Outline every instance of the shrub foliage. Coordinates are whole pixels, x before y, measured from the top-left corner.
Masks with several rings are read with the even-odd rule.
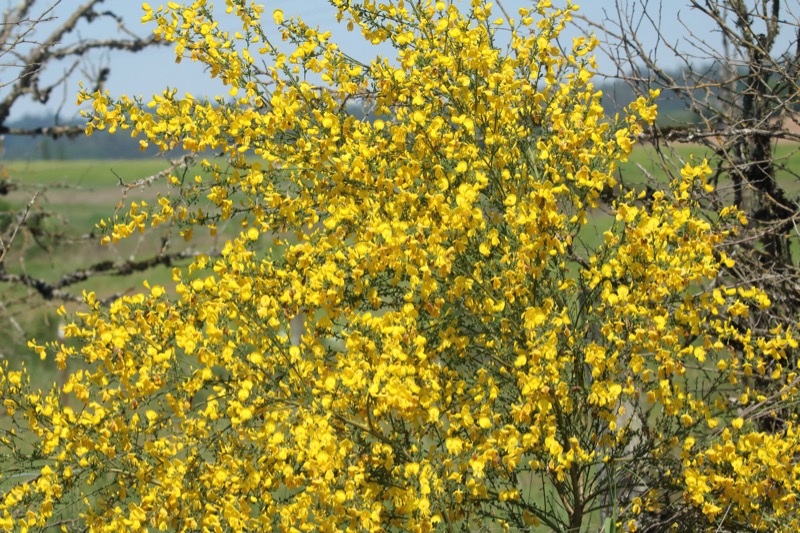
[[[174,43],[177,59],[201,62],[231,90],[213,103],[167,91],[150,101],[86,91],[78,99],[92,104],[87,130],[123,131],[163,150],[181,148],[204,156],[196,173],[170,175],[172,189],[155,204],[131,203],[126,215],[101,224],[109,242],[153,226],[173,226],[187,239],[233,219],[242,227],[217,256],[202,256],[173,272],[174,287],[153,286],[103,307],[88,293],[85,309],[66,327],[67,343],[30,346],[69,372],[67,383],[48,392],[29,390],[24,372],[2,371],[0,391],[9,429],[3,435],[0,523],[9,528],[61,526],[93,530],[473,530],[480,526],[526,530],[535,526],[550,530],[792,530],[796,525],[795,500],[800,483],[795,417],[798,374],[781,363],[797,344],[790,324],[760,339],[736,326],[739,319],[771,302],[755,288],[723,286],[718,275],[732,261],[723,250],[743,219],[733,208],[707,218],[694,203],[693,192],[708,187],[706,162],[689,161],[676,182],[652,195],[625,194],[604,208],[600,198],[615,190],[617,164],[625,160],[644,124],[655,119],[654,97],[635,101],[626,116],[606,120],[592,80],[594,37],[577,38],[567,50],[556,43],[576,8],[555,9],[545,0],[508,18],[481,2],[332,0],[345,24],[369,43],[390,43],[397,56],[360,63],[331,42],[330,34],[241,0],[226,0],[228,17],[238,16],[239,32],[225,32],[208,1],[143,9],[158,38]],[[367,107],[374,118],[358,119],[347,111],[353,101]],[[750,389],[755,378],[771,382],[770,394]],[[276,24],[283,42],[271,42],[267,29]],[[602,219],[611,227],[595,236],[593,222]]]

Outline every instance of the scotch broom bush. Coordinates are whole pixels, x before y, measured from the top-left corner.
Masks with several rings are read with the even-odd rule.
[[[723,286],[719,273],[732,262],[723,247],[740,222],[732,209],[707,220],[692,199],[710,171],[704,161],[688,162],[679,179],[646,201],[632,192],[610,206],[615,220],[598,245],[584,245],[591,219],[643,124],[655,118],[654,94],[631,103],[629,115],[606,120],[592,78],[594,37],[579,38],[566,50],[555,42],[577,8],[555,9],[545,0],[506,19],[482,2],[333,0],[342,20],[369,43],[390,43],[397,56],[361,63],[341,51],[325,32],[243,0],[227,0],[227,16],[239,18],[239,32],[224,32],[209,1],[144,8],[144,20],[161,39],[174,43],[177,59],[201,62],[231,90],[213,103],[167,91],[150,101],[83,91],[78,99],[91,105],[87,130],[118,130],[159,148],[196,151],[202,172],[170,175],[171,191],[155,204],[131,203],[127,215],[104,222],[105,241],[116,241],[149,227],[175,225],[186,239],[232,219],[242,226],[217,257],[200,256],[186,268],[174,268],[174,287],[153,286],[103,307],[88,293],[86,307],[66,329],[69,343],[30,346],[71,373],[67,383],[48,392],[30,391],[24,373],[5,370],[1,377],[4,418],[0,522],[7,529],[226,531],[382,531],[531,530],[796,530],[800,474],[796,414],[798,373],[781,363],[797,345],[791,323],[760,339],[736,326],[738,318],[770,303],[756,288]],[[360,121],[346,111],[352,101],[368,107],[376,118]],[[778,411],[784,416],[766,433],[755,422]],[[751,390],[755,375],[772,382],[770,395]],[[285,42],[271,42],[266,28],[277,24]]]

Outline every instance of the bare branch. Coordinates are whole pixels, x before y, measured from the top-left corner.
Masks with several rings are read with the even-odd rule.
[[[81,126],[73,126],[66,125],[62,126],[45,126],[33,128],[13,128],[4,126],[0,126],[0,134],[24,136],[48,136],[55,139],[61,137],[74,138],[85,134],[85,127]]]
[[[12,233],[7,243],[3,242],[2,237],[0,237],[0,268],[2,265],[8,252],[16,237],[20,228],[24,225],[30,211],[35,203],[39,193],[37,191],[33,196],[20,215],[18,215],[16,224]]]
[[[659,139],[681,143],[695,143],[701,140],[710,138],[719,139],[734,137],[758,135],[769,137],[775,139],[786,139],[800,141],[800,134],[789,131],[778,129],[740,128],[733,128],[722,130],[703,130],[687,126],[680,126],[676,127],[653,128],[637,137],[640,141],[652,141]]]
[[[28,95],[36,102],[47,103],[54,88],[63,84],[69,72],[56,82],[45,87],[40,87],[40,78],[46,65],[68,58],[80,58],[90,52],[101,49],[133,52],[137,52],[158,43],[153,35],[146,38],[138,37],[124,25],[122,19],[111,11],[98,12],[94,9],[103,0],[88,0],[74,9],[69,17],[58,23],[45,38],[38,40],[29,39],[34,29],[43,27],[45,22],[51,23],[55,20],[54,10],[61,2],[55,1],[38,17],[28,18],[30,12],[35,4],[36,0],[26,0],[15,9],[5,14],[4,24],[0,30],[0,56],[7,53],[15,56],[16,60],[10,64],[20,69],[12,81],[6,81],[4,86],[10,89],[0,102],[0,127],[4,127],[13,106],[23,96]],[[79,22],[84,19],[90,23],[98,19],[109,17],[116,21],[119,33],[129,38],[78,39],[71,43],[64,42],[76,29]],[[21,54],[22,44],[30,44],[28,52]],[[76,63],[69,70],[75,69]]]
[[[117,263],[110,261],[101,262],[84,269],[79,269],[63,275],[54,282],[49,282],[41,278],[36,278],[27,274],[14,274],[0,271],[0,282],[21,285],[32,289],[44,299],[50,301],[83,302],[83,298],[64,290],[66,288],[99,275],[116,276],[128,276],[134,273],[148,270],[158,266],[170,266],[177,262],[199,256],[199,252],[184,249],[184,251],[168,254],[160,254],[144,260],[130,260]]]

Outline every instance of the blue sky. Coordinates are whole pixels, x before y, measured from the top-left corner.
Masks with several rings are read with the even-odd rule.
[[[111,76],[107,87],[113,95],[121,94],[150,96],[168,87],[177,88],[180,95],[187,91],[199,97],[221,93],[220,85],[209,78],[200,66],[189,61],[176,64],[170,48],[164,47],[134,54],[115,53],[102,57],[99,62],[83,64],[81,68],[96,68],[105,61],[111,66]],[[343,26],[336,23],[334,16],[335,11],[326,0],[265,0],[267,14],[278,7],[288,16],[301,16],[309,25],[331,30],[335,40],[342,48],[360,59],[367,59],[377,53],[375,49],[365,45],[358,34],[347,32]],[[665,34],[676,37],[685,36],[691,23],[698,24],[697,15],[686,6],[685,0],[665,0],[659,14],[657,9],[651,8],[652,16],[659,17]],[[140,1],[132,0],[106,0],[99,8],[114,11],[123,17],[131,28],[143,34],[148,33],[153,26],[142,26],[139,21],[142,14]],[[590,20],[599,21],[616,16],[614,0],[587,0],[578,4],[582,7],[579,12]],[[668,65],[675,62],[675,54],[655,41],[655,32],[644,27],[637,34],[652,52],[658,63]],[[62,116],[66,118],[75,114],[73,96],[79,76],[74,78],[63,97]],[[112,24],[102,29],[92,26],[82,27],[82,35],[94,37],[113,35],[116,31]],[[506,10],[515,14],[520,7],[531,5],[535,0],[501,0]],[[20,102],[11,118],[39,111],[32,103]],[[719,38],[701,27],[696,30],[708,38],[708,45],[718,45]],[[77,0],[63,0],[58,14],[63,16]],[[613,71],[613,64],[601,57],[599,63],[600,71]],[[150,0],[150,5],[157,7],[159,0]],[[649,1],[650,6],[657,6],[659,1]],[[579,30],[573,30],[570,34],[579,35]],[[271,25],[271,16],[264,19]],[[223,0],[217,0],[217,4],[224,5]],[[386,49],[381,49],[384,54],[391,53]]]

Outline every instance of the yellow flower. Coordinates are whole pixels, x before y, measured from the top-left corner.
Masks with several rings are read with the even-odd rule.
[[[208,231],[219,240],[218,252],[173,265],[173,286],[145,285],[145,293],[124,295],[106,307],[92,294],[68,328],[69,343],[30,344],[40,356],[52,355],[70,374],[52,394],[30,392],[23,372],[2,367],[0,391],[10,424],[36,443],[28,464],[49,465],[38,480],[9,481],[0,500],[0,525],[17,516],[52,524],[67,512],[89,530],[165,529],[430,531],[441,527],[526,529],[538,520],[552,530],[569,530],[572,510],[594,508],[631,474],[653,494],[618,503],[618,522],[633,524],[661,516],[661,495],[681,517],[704,515],[728,528],[784,520],[800,487],[791,462],[800,444],[790,417],[780,431],[762,432],[745,405],[757,401],[759,414],[797,404],[796,371],[787,358],[797,345],[793,329],[780,327],[764,337],[738,329],[737,317],[770,304],[768,297],[747,287],[727,288],[718,275],[734,261],[721,251],[726,225],[740,214],[704,217],[691,194],[707,186],[708,163],[688,163],[677,180],[645,205],[636,190],[599,209],[606,192],[617,190],[618,165],[634,151],[641,120],[654,120],[656,93],[633,102],[626,116],[607,120],[592,80],[594,37],[577,38],[567,53],[559,46],[575,6],[555,9],[544,0],[496,29],[487,23],[501,14],[484,2],[334,2],[338,16],[368,42],[394,46],[394,56],[360,62],[339,49],[330,34],[274,9],[282,44],[263,27],[261,6],[240,0],[225,3],[232,25],[202,0],[143,10],[157,38],[173,43],[176,58],[197,61],[234,96],[207,101],[169,89],[147,101],[82,91],[77,99],[91,104],[86,132],[132,130],[143,144],[196,153],[198,168],[172,168],[158,201],[134,201],[98,226],[109,243],[155,228],[203,243]],[[754,379],[774,381],[775,398],[760,397],[749,389]],[[84,500],[81,491],[104,482],[102,498]],[[611,211],[603,230],[593,228],[603,210]]]

